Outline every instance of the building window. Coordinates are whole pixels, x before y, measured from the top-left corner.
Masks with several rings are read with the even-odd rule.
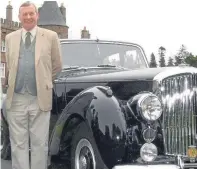
[[[0,76],[1,78],[5,78],[5,63],[0,63]]]
[[[58,36],[60,40],[61,38],[61,33],[58,33]]]
[[[2,40],[1,45],[1,52],[6,52],[5,40]]]

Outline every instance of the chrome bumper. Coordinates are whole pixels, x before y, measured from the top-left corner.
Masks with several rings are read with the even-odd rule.
[[[131,165],[133,164],[129,165],[118,165],[113,167],[113,169],[197,169],[197,163],[185,164],[182,163],[182,165],[177,165],[165,164],[145,165]]]
[[[175,165],[161,164],[157,165],[118,165],[113,167],[113,169],[181,169],[179,166]]]
[[[193,169],[197,169],[197,163],[192,163],[194,164],[189,164],[188,166],[188,164],[181,167],[182,166],[174,165],[166,164],[146,165],[118,165],[113,167],[112,169],[188,169],[186,168],[191,169],[189,168]]]
[[[184,162],[181,156],[179,155],[175,157],[175,164],[152,164],[148,165],[144,164],[143,166],[143,164],[139,164],[133,165],[134,164],[128,165],[118,165],[113,167],[112,169],[197,169],[197,163],[184,163]]]

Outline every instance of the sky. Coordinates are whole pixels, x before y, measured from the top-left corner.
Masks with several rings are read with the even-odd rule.
[[[63,2],[66,8],[67,25],[69,26],[69,38],[73,39],[80,38],[80,32],[85,25],[90,32],[92,38],[126,41],[136,43],[143,47],[149,60],[152,52],[157,56],[159,47],[162,46],[166,48],[166,55],[167,57],[175,55],[182,44],[186,46],[188,51],[196,55],[197,55],[197,17],[196,12],[197,0],[57,0],[59,5]],[[17,0],[11,0],[11,4],[13,5],[13,19],[18,22],[18,9],[20,4],[25,1]],[[6,5],[8,4],[8,0],[2,0],[0,7],[0,18],[6,18]],[[38,7],[42,5],[43,1],[41,0],[32,0]]]

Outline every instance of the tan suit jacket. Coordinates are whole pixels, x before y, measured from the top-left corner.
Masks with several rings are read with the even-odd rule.
[[[52,98],[53,80],[55,79],[56,75],[62,68],[62,59],[60,46],[59,39],[56,32],[38,27],[37,28],[36,38],[35,55],[35,72],[36,76],[37,94],[38,101],[41,111],[50,111],[52,107]],[[7,71],[6,71],[8,87],[7,92],[6,109],[10,109],[14,92],[18,62],[20,46],[21,37],[22,29],[21,29],[6,35],[6,53]]]

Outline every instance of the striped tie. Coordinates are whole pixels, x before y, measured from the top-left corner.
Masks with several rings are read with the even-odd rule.
[[[28,32],[26,34],[25,45],[27,49],[30,45],[31,43],[31,34],[32,33]]]

